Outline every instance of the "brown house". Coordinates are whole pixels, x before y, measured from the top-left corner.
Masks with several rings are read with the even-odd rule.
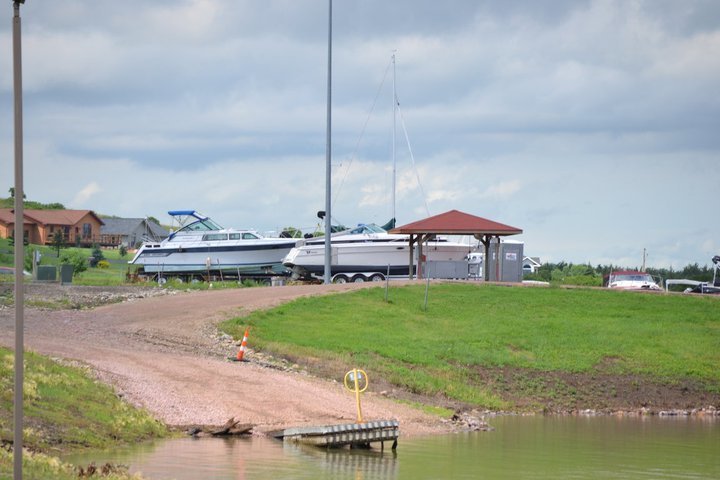
[[[24,237],[29,243],[38,244],[51,244],[56,233],[61,231],[65,243],[87,246],[100,242],[100,228],[104,223],[92,210],[34,210],[28,209],[24,212]],[[7,238],[14,236],[15,221],[14,214],[14,209],[0,209],[0,237]]]

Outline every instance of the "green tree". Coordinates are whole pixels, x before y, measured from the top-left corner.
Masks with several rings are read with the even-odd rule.
[[[15,198],[15,189],[14,187],[11,187],[9,188],[10,198]],[[25,193],[23,193],[23,199],[26,199],[27,197]]]
[[[64,210],[65,208],[65,206],[64,205],[60,203],[55,202],[53,203],[45,204],[45,209],[52,210]]]
[[[104,260],[104,255],[98,244],[93,244],[91,256],[89,260],[90,264],[91,267],[95,267],[100,261]]]
[[[119,253],[120,257],[124,258],[126,256],[128,252],[126,246],[123,244],[121,244],[119,248]]]
[[[51,243],[53,247],[56,251],[58,256],[60,255],[60,249],[64,246],[65,242],[64,235],[62,231],[58,230],[53,233]]]

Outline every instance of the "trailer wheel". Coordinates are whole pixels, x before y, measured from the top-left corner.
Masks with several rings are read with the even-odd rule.
[[[333,279],[333,283],[338,284],[343,284],[348,283],[348,279],[349,280],[347,276],[342,274],[337,274]]]
[[[385,280],[385,276],[379,273],[374,273],[369,277],[369,281],[374,282],[381,282]]]
[[[352,281],[354,283],[363,283],[367,280],[365,276],[360,274],[356,274],[358,275],[353,276]]]

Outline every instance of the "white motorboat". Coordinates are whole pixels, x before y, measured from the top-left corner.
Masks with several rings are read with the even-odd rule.
[[[610,273],[607,279],[607,287],[612,288],[626,290],[643,290],[660,291],[661,288],[652,276],[646,272],[632,271],[615,271]]]
[[[168,212],[181,226],[162,242],[147,242],[143,244],[129,263],[142,266],[144,272],[170,275],[214,273],[223,272],[240,275],[275,275],[287,272],[281,261],[296,244],[298,240],[283,238],[266,238],[256,231],[228,229],[224,228],[208,217],[193,210],[179,210]]]
[[[409,276],[409,235],[391,234],[375,224],[362,224],[355,228],[333,234],[331,238],[331,276],[334,283],[373,281],[382,281],[389,272],[390,276]],[[303,245],[299,244],[288,253],[283,262],[286,267],[291,268],[295,277],[322,276],[324,271],[324,236],[305,240]],[[423,244],[423,253],[429,262],[463,262],[474,248],[467,244],[452,242],[442,239],[437,239]]]

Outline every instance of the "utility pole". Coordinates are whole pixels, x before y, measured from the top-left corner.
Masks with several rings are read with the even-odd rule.
[[[22,480],[23,413],[24,355],[24,287],[23,283],[24,257],[23,160],[22,97],[21,26],[20,11],[20,5],[26,0],[16,0],[12,3],[14,7],[13,26],[13,71],[14,93],[14,161],[15,165],[14,208],[15,219],[14,234],[14,255],[15,275],[14,292],[15,314],[14,398],[13,475],[14,480]]]
[[[327,80],[327,118],[326,141],[326,187],[325,210],[325,232],[324,283],[327,284],[331,283],[331,235],[332,231],[331,212],[331,107],[332,65],[332,0],[329,0],[328,33],[328,57]]]

